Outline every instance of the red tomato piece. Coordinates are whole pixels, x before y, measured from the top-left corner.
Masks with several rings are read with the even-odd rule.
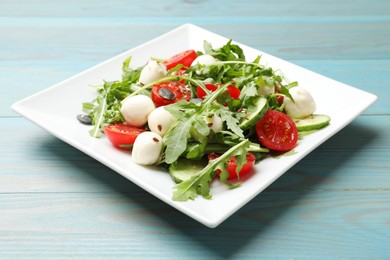
[[[133,126],[128,125],[121,123],[114,123],[116,124],[111,124],[104,127],[104,132],[112,144],[117,147],[120,147],[120,145],[132,145],[139,134],[140,134],[146,130]]]
[[[171,104],[179,101],[182,100],[190,101],[191,97],[191,91],[188,86],[185,85],[183,81],[179,81],[177,82],[164,82],[153,86],[151,92],[151,96],[152,100],[156,106],[157,107]]]
[[[255,163],[255,158],[254,154],[250,153],[247,153],[246,158],[246,162],[242,167],[238,175],[237,175],[236,171],[237,165],[237,161],[236,157],[231,157],[229,161],[227,162],[226,167],[227,172],[228,170],[229,175],[228,179],[234,179],[240,177],[241,177],[251,171]],[[211,153],[209,154],[208,155],[208,160],[212,160],[217,158],[221,155],[217,153]],[[217,170],[217,174],[219,175],[221,174],[221,170]]]
[[[281,112],[273,110],[268,110],[264,116],[256,123],[256,131],[259,141],[266,147],[272,150],[279,151],[288,151],[292,149],[296,146],[298,139],[298,131],[296,126],[292,119],[287,115]]]
[[[284,100],[284,96],[277,96],[276,99],[277,102],[280,106],[282,104]]]
[[[182,76],[186,76],[186,70],[188,69],[184,68],[182,68],[172,73],[172,75]],[[182,83],[185,83],[185,80],[183,79],[179,81]]]
[[[278,95],[276,98],[277,103],[280,105],[282,104],[284,100],[284,96],[281,95]],[[280,94],[283,93],[278,89],[280,89],[280,85],[278,85],[275,91],[275,93],[279,93]]]
[[[173,56],[162,62],[162,64],[164,64],[168,70],[173,68],[177,66],[178,64],[182,64],[185,67],[190,67],[192,63],[197,57],[197,53],[193,50],[187,50]]]
[[[206,95],[206,93],[201,87],[197,86],[196,89],[196,91],[198,98],[204,98]],[[217,88],[218,87],[213,84],[205,84],[205,87],[209,90],[213,92],[217,89]]]
[[[227,87],[227,90],[229,94],[231,97],[232,98],[236,100],[238,100],[241,92],[240,91],[237,87],[231,85]]]
[[[237,87],[230,85],[227,88],[227,92],[229,93],[230,97],[236,100],[238,100],[240,95],[240,91]],[[196,91],[198,97],[201,98],[205,98],[203,97],[207,94],[206,93],[201,87],[197,86]],[[220,84],[215,85],[213,84],[205,84],[205,87],[209,90],[213,92],[217,89]]]
[[[184,68],[182,68],[178,70],[173,73],[172,75],[185,76],[186,69]]]

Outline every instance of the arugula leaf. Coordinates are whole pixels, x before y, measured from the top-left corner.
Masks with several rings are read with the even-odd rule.
[[[104,85],[97,90],[99,94],[96,98],[92,103],[84,103],[83,106],[84,110],[89,109],[89,116],[93,119],[93,123],[94,127],[89,131],[90,135],[96,138],[100,137],[102,134],[102,128],[106,125],[113,122],[120,122],[124,120],[120,112],[120,101],[121,95],[115,90],[121,86],[120,82],[115,81],[113,82],[104,82]]]
[[[258,95],[258,90],[256,85],[252,82],[244,86],[241,90],[239,99],[242,100],[242,104],[245,106],[247,98],[248,99],[254,97]]]
[[[227,179],[225,165],[228,160],[233,156],[236,156],[237,160],[237,168],[242,168],[242,163],[245,160],[240,157],[246,157],[247,151],[246,149],[249,147],[249,140],[244,140],[232,147],[219,157],[213,160],[210,160],[207,166],[187,180],[175,185],[173,194],[172,199],[175,201],[186,201],[190,199],[193,200],[199,195],[203,196],[203,197],[208,199],[212,197],[210,193],[210,183],[214,175],[216,170],[219,169],[222,171],[222,177],[221,181],[226,182]]]
[[[226,90],[228,84],[225,84],[216,91],[207,96],[200,104],[196,104],[189,102],[182,101],[182,102],[175,103],[165,107],[170,112],[178,119],[169,129],[164,138],[164,144],[166,145],[165,154],[165,162],[169,164],[177,160],[185,151],[192,132],[198,133],[202,136],[208,136],[209,130],[206,124],[202,122],[204,116],[208,115],[213,106],[211,105],[220,94]]]
[[[206,41],[204,41],[204,46],[205,53],[215,57],[219,60],[222,61],[233,61],[238,60],[245,61],[245,56],[243,50],[238,45],[232,44],[232,40],[230,39],[225,45],[220,48],[216,49],[213,49],[210,43]]]
[[[122,66],[122,71],[124,72],[128,72],[130,70],[129,67],[132,57],[130,56],[124,60]]]
[[[192,120],[177,120],[171,127],[172,130],[168,131],[164,138],[164,142],[166,146],[165,155],[165,162],[170,164],[177,160],[182,153],[186,150],[187,145],[187,141],[190,137],[190,129],[192,125]]]
[[[205,40],[203,46],[203,50],[204,48],[205,54],[207,54],[213,56],[215,55],[215,53],[212,47],[211,43],[209,43],[209,42]]]
[[[183,100],[179,100],[181,101],[168,105],[164,106],[164,109],[171,113],[172,115],[178,119],[184,119],[195,112],[195,111],[199,109],[199,106],[196,104],[191,102],[187,102]]]
[[[202,158],[205,153],[206,148],[208,143],[207,141],[207,137],[203,137],[198,140],[200,142],[196,143],[189,143],[187,146],[186,152],[187,152],[186,158],[189,159],[196,159],[198,160]],[[223,151],[227,150],[226,149],[226,147],[225,147]]]
[[[243,131],[239,126],[239,121],[238,119],[234,117],[234,113],[225,107],[224,106],[220,106],[219,110],[217,110],[218,115],[219,115],[224,122],[226,122],[226,125],[228,129],[229,129],[235,134],[239,137],[244,137],[243,132]]]
[[[122,81],[104,81],[103,85],[97,87],[97,97],[90,102],[86,102],[82,103],[83,110],[86,111],[93,120],[94,127],[89,131],[90,135],[97,138],[102,135],[102,128],[106,125],[116,122],[123,122],[124,120],[120,111],[121,105],[121,101],[125,99],[133,90],[132,84],[138,81],[141,70],[141,68],[133,69],[129,67],[131,61],[131,56],[124,60],[122,67]]]
[[[287,86],[289,87],[282,85],[280,85],[280,89],[281,93],[288,97],[289,98],[294,102],[295,102],[293,98],[289,92],[289,88],[294,87],[298,85],[297,82],[292,82],[294,83],[291,83]]]
[[[96,98],[96,105],[93,110],[93,122],[94,126],[89,132],[92,137],[99,137],[102,135],[101,130],[102,127],[104,122],[104,115],[107,109],[107,92],[103,92],[105,93],[103,95]]]
[[[193,126],[200,135],[204,136],[208,136],[210,132],[210,129],[206,123],[206,122],[203,115],[199,115],[201,116],[195,116],[193,122]]]

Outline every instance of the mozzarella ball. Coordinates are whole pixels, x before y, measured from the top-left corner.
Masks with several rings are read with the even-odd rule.
[[[275,93],[275,81],[270,77],[263,77],[264,82],[263,80],[262,84],[259,85],[258,91],[259,95],[266,96],[266,97]]]
[[[151,131],[158,134],[163,137],[172,124],[176,121],[176,118],[162,106],[155,109],[149,114],[148,121],[148,125]]]
[[[155,133],[151,132],[144,132],[139,134],[136,139],[133,145],[132,152],[132,160],[136,163],[142,165],[151,165],[155,164],[159,161],[163,145],[163,142],[161,136]]]
[[[138,127],[145,125],[148,119],[149,114],[156,108],[151,98],[147,96],[143,95],[136,95],[125,99],[121,107],[121,112],[127,124]]]
[[[199,56],[192,62],[191,66],[193,66],[197,64],[203,65],[207,65],[206,66],[214,63],[218,61],[212,56],[207,54]]]
[[[206,123],[210,129],[211,130],[212,130],[216,133],[221,131],[223,126],[223,122],[221,118],[219,116],[213,115],[208,115],[210,116],[205,116],[204,119],[206,122]]]
[[[301,87],[294,87],[289,90],[290,94],[294,100],[293,102],[290,98],[286,97],[284,99],[285,110],[287,114],[288,115],[293,118],[304,118],[314,113],[316,109],[316,105],[314,100],[310,93],[305,89]]]
[[[139,82],[145,85],[162,78],[166,76],[167,75],[167,71],[165,66],[164,65],[153,60],[151,60],[146,64],[148,65],[145,65],[140,74]]]
[[[268,96],[275,93],[275,86],[273,85],[263,85],[261,86],[260,86],[258,91],[259,95],[266,96]]]

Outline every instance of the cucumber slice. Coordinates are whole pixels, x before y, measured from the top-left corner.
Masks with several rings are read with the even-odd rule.
[[[258,97],[254,100],[253,105],[249,106],[245,116],[243,120],[240,125],[240,127],[243,131],[250,128],[264,115],[268,108],[267,99],[263,97]]]
[[[207,160],[191,160],[184,158],[179,158],[178,160],[171,164],[169,168],[169,172],[174,182],[179,183],[181,182],[189,179],[195,174],[202,170],[207,164]]]
[[[330,121],[330,117],[326,115],[318,114],[314,114],[302,119],[293,119],[297,127],[298,131],[303,132],[303,131],[307,131],[318,130],[328,125]]]

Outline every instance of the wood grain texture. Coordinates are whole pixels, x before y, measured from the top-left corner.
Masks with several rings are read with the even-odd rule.
[[[390,254],[390,94],[388,90],[390,79],[390,1],[353,0],[349,1],[324,0],[226,1],[191,0],[141,1],[116,0],[105,2],[87,0],[49,1],[45,0],[21,1],[0,0],[0,145],[0,259],[346,259],[388,259]],[[184,23],[192,23],[342,82],[378,95],[378,101],[350,124],[292,168],[262,193],[215,229],[207,228],[162,202],[100,163],[44,131],[11,111],[9,106],[16,101],[48,87],[111,57],[151,39]]]
[[[77,1],[77,0],[54,2],[43,0],[30,1],[26,0],[21,0],[16,3],[11,0],[1,0],[2,7],[0,13],[3,16],[39,16],[72,17],[120,17],[124,16],[143,17],[151,18],[156,17],[165,17],[170,19],[168,21],[175,17],[209,17],[210,15],[217,17],[228,18],[234,14],[237,16],[254,17],[264,16],[267,17],[288,17],[295,16],[314,17],[318,16],[341,17],[348,17],[389,16],[390,5],[389,2],[380,0],[373,1],[365,0],[353,0],[342,2],[335,0],[319,0],[315,4],[310,1],[293,2],[286,0],[277,0],[272,2],[261,0],[251,0],[243,2],[239,2],[234,0],[167,0],[157,4],[154,0],[134,1],[116,0],[109,3],[97,3],[91,0]]]
[[[3,195],[0,204],[3,213],[2,220],[0,251],[4,257],[30,257],[38,252],[40,260],[56,257],[102,258],[107,257],[171,259],[256,259],[260,257],[293,258],[347,257],[358,258],[363,255],[375,258],[385,258],[390,253],[387,244],[389,238],[388,225],[390,210],[390,193],[381,193],[366,191],[344,192],[343,194],[317,191],[313,192],[298,191],[280,192],[267,191],[255,199],[216,229],[209,229],[189,219],[172,208],[168,208],[152,196],[133,192],[122,194],[92,194],[88,193],[64,194],[23,194]]]

